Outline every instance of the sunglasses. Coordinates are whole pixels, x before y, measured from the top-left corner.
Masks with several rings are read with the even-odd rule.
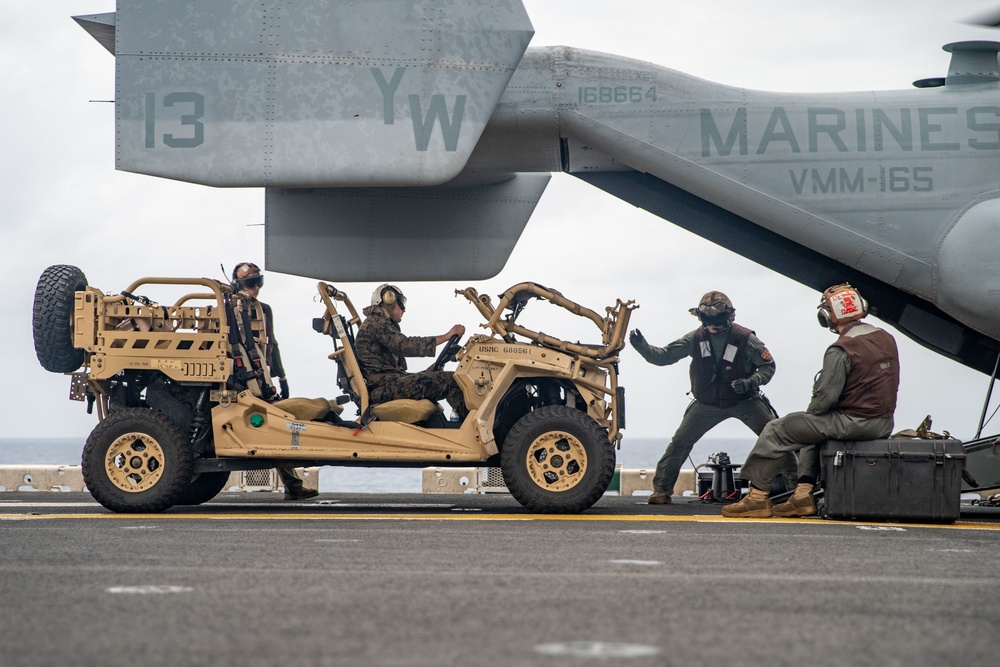
[[[264,283],[264,278],[261,274],[253,277],[245,278],[239,280],[240,284],[245,288],[249,289],[258,288],[262,287]]]

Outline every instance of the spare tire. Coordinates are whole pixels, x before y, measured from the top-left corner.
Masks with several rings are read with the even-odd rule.
[[[50,372],[65,373],[77,370],[83,363],[84,351],[73,346],[73,318],[75,303],[75,292],[87,288],[87,278],[78,267],[67,265],[55,265],[47,268],[41,275],[36,287],[33,305],[33,339],[36,355],[42,367]]]

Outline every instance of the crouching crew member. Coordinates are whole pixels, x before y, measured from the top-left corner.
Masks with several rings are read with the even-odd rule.
[[[630,343],[646,361],[659,366],[670,365],[691,356],[690,375],[693,397],[669,445],[657,465],[653,483],[653,493],[647,501],[651,504],[668,504],[682,465],[697,441],[714,426],[729,418],[737,418],[759,435],[766,424],[776,417],[773,411],[757,389],[768,382],[775,372],[775,363],[766,347],[751,330],[734,323],[735,309],[729,298],[721,292],[713,291],[703,296],[698,306],[688,311],[700,319],[702,326],[664,347],[656,347],[649,344],[637,328],[630,333]],[[794,470],[794,457],[790,466]]]

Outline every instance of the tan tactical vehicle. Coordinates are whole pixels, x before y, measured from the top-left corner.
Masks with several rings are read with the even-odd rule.
[[[435,366],[457,360],[455,375],[471,412],[463,423],[449,422],[434,402],[402,400],[372,406],[352,347],[359,317],[347,295],[325,282],[317,286],[325,311],[312,328],[332,337],[339,384],[345,395],[336,400],[291,398],[277,401],[261,351],[262,326],[247,298],[227,284],[208,279],[141,278],[119,294],[107,294],[91,286],[78,268],[59,264],[43,271],[35,293],[33,327],[36,354],[45,370],[71,374],[71,399],[85,401],[101,420],[86,442],[82,460],[83,476],[94,498],[114,512],[157,512],[178,504],[198,504],[213,498],[225,485],[230,471],[308,465],[466,466],[473,462],[500,465],[508,490],[523,505],[535,511],[569,513],[588,509],[609,486],[624,422],[624,389],[618,386],[617,362],[634,303],[618,301],[603,317],[538,284],[522,283],[503,293],[497,306],[471,288],[460,291],[480,313],[492,335],[472,335],[461,348],[454,339],[444,346]],[[516,320],[532,297],[547,301],[593,322],[601,332],[601,344],[570,343],[523,327]],[[184,294],[169,306],[138,295],[169,288]],[[353,401],[358,417],[343,418],[343,405]]]

